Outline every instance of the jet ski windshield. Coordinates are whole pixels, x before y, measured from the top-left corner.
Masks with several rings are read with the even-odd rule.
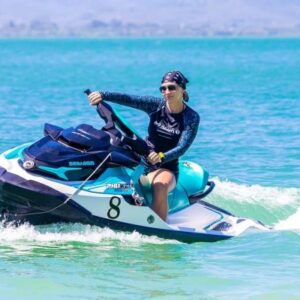
[[[110,136],[107,132],[98,130],[91,126],[86,124],[81,124],[74,129],[72,127],[62,131],[58,137],[57,141],[78,150],[85,151],[96,151],[108,149],[110,145]]]
[[[97,106],[97,111],[102,119],[105,121],[105,125],[100,131],[89,124],[81,124],[76,127],[72,127],[65,129],[49,124],[45,124],[44,131],[45,137],[24,149],[23,154],[23,160],[19,162],[29,171],[43,174],[65,180],[82,180],[98,166],[108,154],[111,154],[111,158],[107,164],[102,168],[121,166],[132,168],[138,165],[140,161],[140,155],[145,155],[149,151],[145,142],[135,134],[107,103],[102,103]]]

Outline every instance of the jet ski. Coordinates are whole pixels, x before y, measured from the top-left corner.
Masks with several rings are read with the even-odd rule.
[[[146,143],[117,113],[110,105],[103,101],[97,107],[97,111],[106,124],[101,130],[85,124],[65,129],[51,124],[44,124],[44,136],[35,142],[21,145],[6,151],[0,155],[0,206],[1,220],[18,224],[25,222],[35,225],[40,225],[61,222],[77,222],[130,232],[136,231],[145,235],[154,235],[159,237],[188,243],[197,242],[213,242],[228,239],[239,235],[250,228],[266,230],[265,226],[257,221],[239,217],[202,199],[213,191],[215,185],[209,178],[208,172],[197,163],[181,160],[179,166],[179,176],[176,188],[168,196],[169,211],[167,221],[163,221],[151,208],[152,199],[151,186],[140,180],[149,150]]]

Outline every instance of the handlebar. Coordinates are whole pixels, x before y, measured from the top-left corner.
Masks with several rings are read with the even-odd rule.
[[[137,153],[144,156],[148,156],[150,153],[150,149],[146,142],[129,128],[121,118],[107,102],[101,101],[97,106],[97,111],[100,117],[105,121],[105,125],[102,129],[106,131],[111,131],[114,135],[117,134],[119,139],[121,136],[121,141],[128,145]],[[84,92],[88,97],[92,93],[90,89],[86,89]],[[118,130],[120,128],[121,132]]]
[[[89,89],[87,89],[83,92],[88,96],[91,94],[91,90]]]

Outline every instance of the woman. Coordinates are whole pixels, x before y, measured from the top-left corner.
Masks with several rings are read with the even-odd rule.
[[[105,100],[143,110],[149,115],[150,119],[148,130],[148,136],[146,140],[151,151],[147,159],[149,163],[149,167],[145,171],[149,181],[152,185],[153,201],[152,208],[163,220],[167,220],[168,206],[167,197],[169,192],[175,188],[179,170],[178,163],[179,157],[184,154],[191,144],[196,136],[200,120],[199,114],[186,105],[188,99],[188,95],[186,91],[186,85],[188,81],[184,75],[178,71],[173,71],[165,74],[162,79],[160,89],[164,99],[146,96],[142,97],[108,92],[101,92],[95,91],[88,96],[91,105],[97,105],[100,101]]]

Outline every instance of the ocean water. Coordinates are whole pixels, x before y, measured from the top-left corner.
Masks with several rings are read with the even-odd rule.
[[[202,164],[209,172],[216,183],[216,189],[206,200],[240,216],[257,219],[273,227],[270,232],[250,232],[230,240],[214,243],[183,244],[175,241],[143,236],[137,233],[123,233],[79,224],[40,226],[23,225],[18,227],[0,225],[0,299],[215,299],[300,299],[300,58],[300,39],[130,39],[82,39],[38,40],[31,39],[15,40],[0,40],[0,152],[19,144],[38,139],[42,134],[44,122],[53,123],[63,127],[84,123],[100,127],[102,123],[82,92],[87,88],[143,95],[159,95],[158,89],[162,75],[169,70],[181,70],[189,79],[190,105],[201,115],[201,124],[196,140],[183,158]],[[122,115],[128,119],[142,135],[146,134],[147,120],[142,112],[117,106]]]

